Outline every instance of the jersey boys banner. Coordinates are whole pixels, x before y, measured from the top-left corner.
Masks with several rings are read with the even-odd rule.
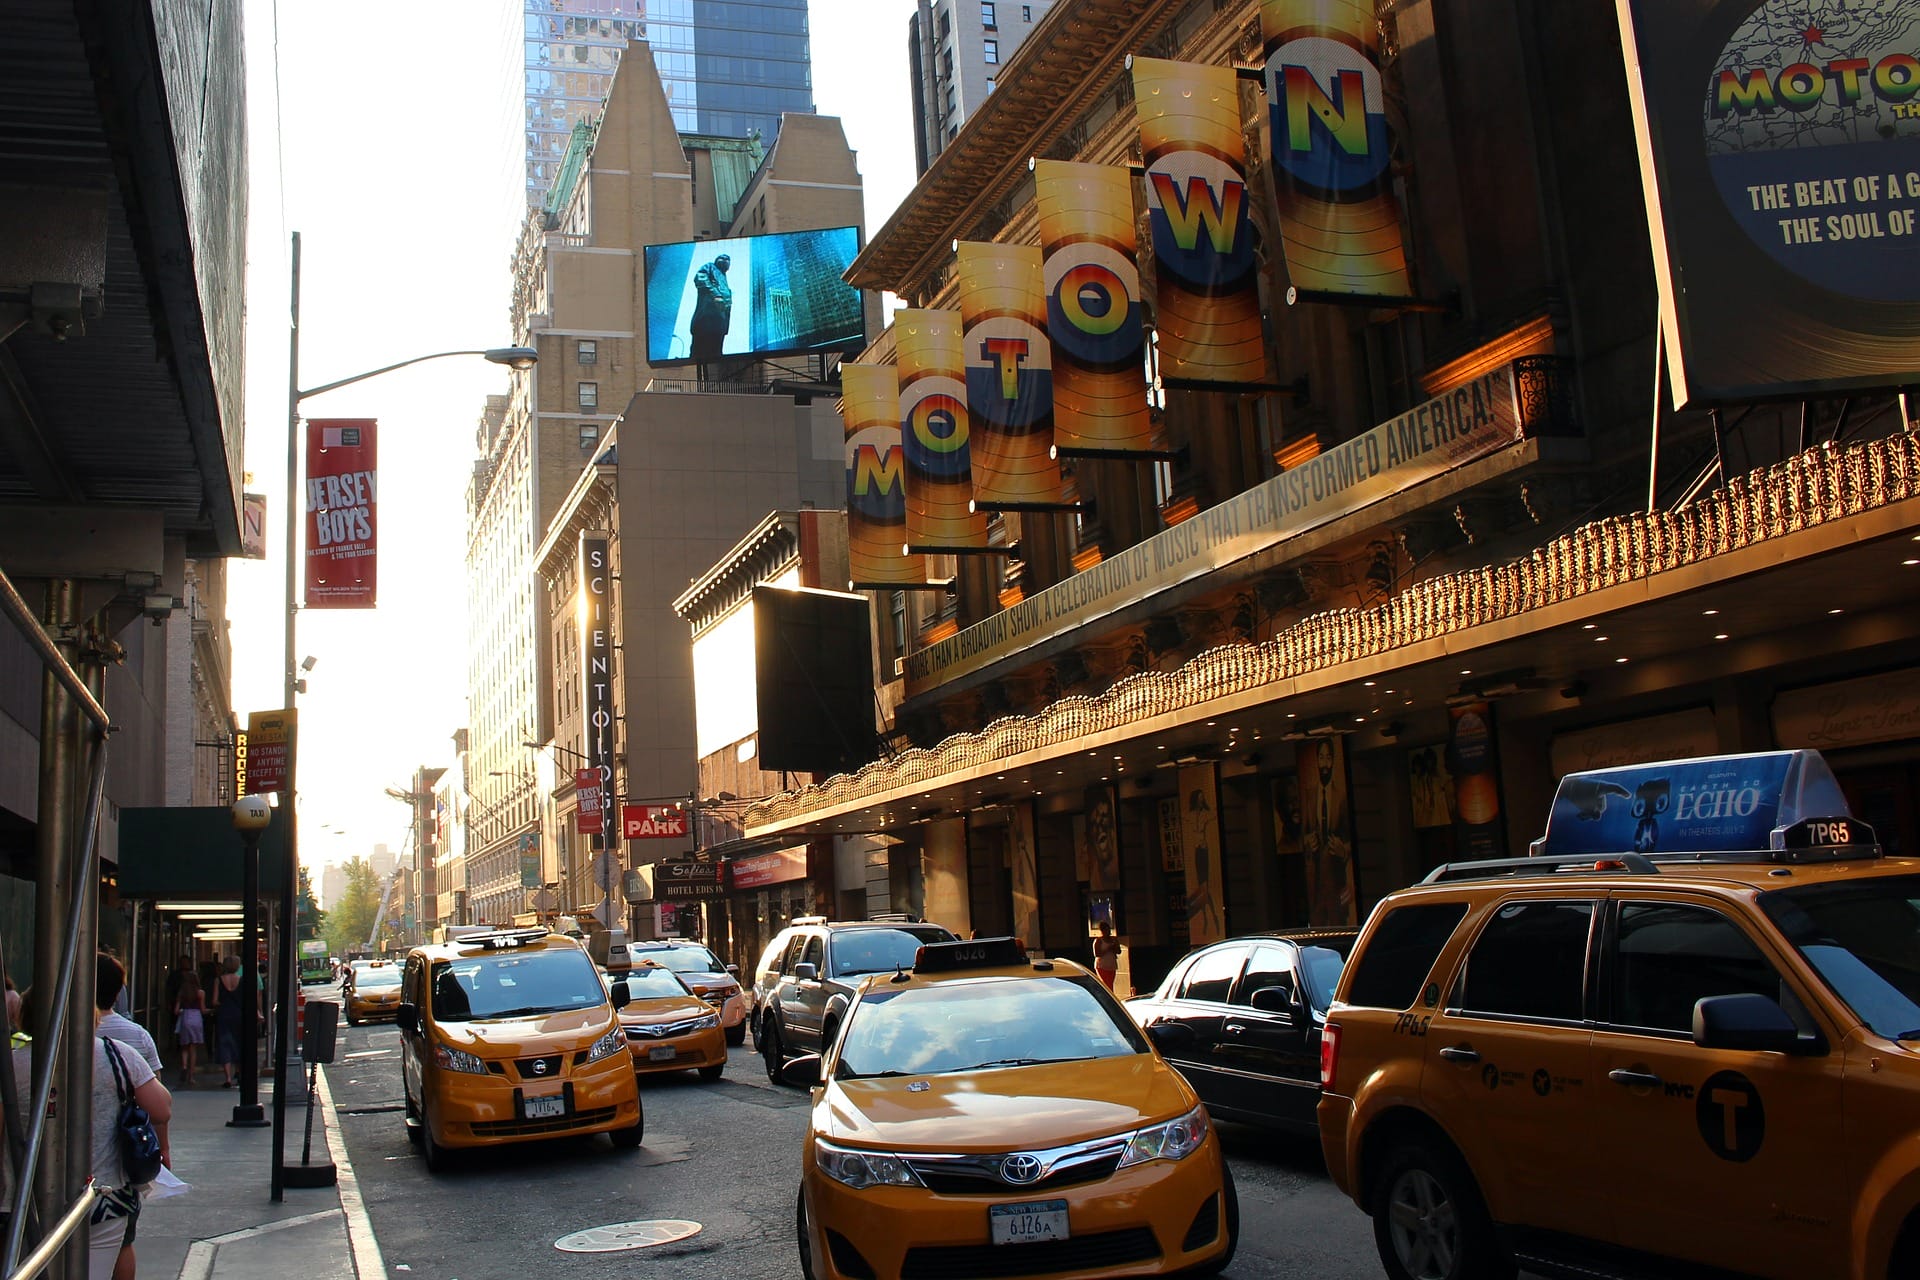
[[[377,492],[376,421],[371,419],[316,419],[308,421],[305,502],[306,517],[305,608],[370,608],[376,604],[376,498]]]
[[[1896,0],[1618,0],[1672,364],[1674,400],[1683,405],[1782,397],[1797,398],[1910,383],[1920,365],[1920,62],[1920,2]]]
[[[1275,195],[1289,280],[1298,291],[1402,299],[1411,293],[1402,235],[1401,211],[1392,190],[1390,135],[1379,59],[1381,36],[1374,0],[1263,0],[1261,9]]]
[[[987,510],[1041,510],[1064,505],[1061,470],[1052,453],[1053,381],[1051,347],[1045,330],[1046,308],[1041,250],[1023,245],[966,242],[957,245],[957,276],[963,325],[963,352],[967,400],[973,431],[971,444],[975,506]]]
[[[906,491],[897,370],[893,366],[844,363],[840,366],[845,443],[850,579],[851,588],[883,588],[924,583],[923,560],[906,554]]]
[[[986,514],[972,510],[971,427],[966,397],[961,315],[953,311],[908,309],[896,313],[895,328],[900,391],[900,418],[907,479],[907,540],[910,551],[937,553],[983,549],[988,545]]]
[[[1192,384],[1259,384],[1268,380],[1237,77],[1232,68],[1134,57],[1132,65],[1155,262],[1155,319],[1159,368],[1166,382]]]
[[[1034,163],[1037,215],[1043,251],[1048,333],[1053,347],[1054,442],[1061,455],[1143,452],[1153,449],[1152,427],[1144,380],[1144,337],[1131,176],[1122,168],[1036,159]]]

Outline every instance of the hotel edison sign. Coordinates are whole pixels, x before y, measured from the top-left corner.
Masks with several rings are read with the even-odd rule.
[[[1110,559],[907,658],[908,696],[918,695],[1024,648],[1058,636],[1147,596],[1191,580],[1262,551],[1515,443],[1522,435],[1513,369],[1509,365],[1445,393]]]

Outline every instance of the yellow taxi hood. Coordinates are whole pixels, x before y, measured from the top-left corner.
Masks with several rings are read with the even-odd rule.
[[[1154,1055],[1145,1053],[1101,1059],[955,1073],[832,1082],[815,1113],[816,1132],[826,1139],[885,1149],[958,1152],[1043,1148],[1114,1134],[1178,1117],[1196,1106],[1196,1097],[1183,1079]]]
[[[587,1048],[591,1037],[607,1028],[608,1011],[605,1005],[518,1017],[468,1022],[436,1023],[436,1030],[450,1044],[488,1058],[539,1056]]]
[[[676,995],[634,1000],[619,1012],[622,1024],[647,1025],[709,1014],[713,1010],[703,1001],[691,996]]]

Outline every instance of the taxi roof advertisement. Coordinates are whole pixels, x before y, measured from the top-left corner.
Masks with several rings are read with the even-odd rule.
[[[1846,801],[1823,759],[1815,752],[1781,751],[1651,763],[1570,775],[1562,780],[1550,811],[1547,834],[1534,850],[1547,855],[1693,853],[1769,850],[1775,829],[1807,818],[1851,816]]]
[[[1912,43],[1920,0],[1856,0],[1848,5],[1807,4],[1805,0],[1617,0],[1635,115],[1676,405],[1681,406],[1785,398],[1895,386],[1911,380],[1920,333],[1920,96],[1920,63]]]

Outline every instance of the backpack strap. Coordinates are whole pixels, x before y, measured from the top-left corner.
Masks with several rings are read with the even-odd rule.
[[[103,1036],[99,1037],[107,1055],[115,1079],[116,1091],[123,1105],[132,1100],[133,1089],[130,1082],[130,1074],[121,1059],[112,1039]]]

